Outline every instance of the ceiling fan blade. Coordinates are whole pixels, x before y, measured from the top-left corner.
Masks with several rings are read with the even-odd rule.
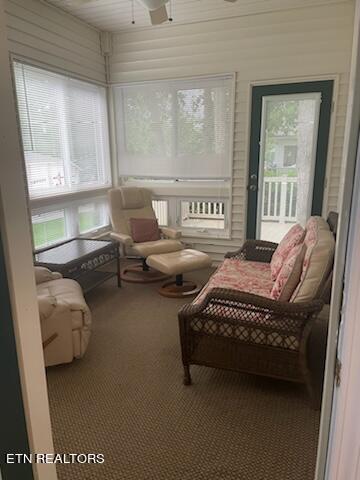
[[[64,3],[75,7],[87,4],[93,2],[93,0],[64,0]]]
[[[169,19],[165,5],[155,10],[149,10],[150,17],[152,25],[157,25],[165,22]]]

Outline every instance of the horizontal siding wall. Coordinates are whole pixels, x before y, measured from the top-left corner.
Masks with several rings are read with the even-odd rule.
[[[57,8],[45,4],[37,0],[5,0],[7,30],[10,52],[35,62],[41,62],[52,68],[64,70],[78,76],[98,82],[105,82],[105,67],[104,58],[101,54],[100,43],[100,35],[98,31]]]
[[[113,38],[114,51],[110,59],[110,80],[115,83],[172,78],[230,72],[236,72],[236,90],[232,213],[232,240],[198,239],[187,239],[195,247],[211,253],[214,259],[220,260],[225,252],[238,246],[244,241],[246,217],[246,182],[248,163],[248,147],[250,107],[250,85],[254,83],[277,83],[283,80],[287,81],[324,79],[336,76],[337,80],[332,135],[330,145],[324,213],[331,209],[337,209],[341,168],[341,158],[343,142],[352,38],[354,5],[352,1],[339,1],[338,3],[228,19],[190,24],[132,31],[115,34]]]

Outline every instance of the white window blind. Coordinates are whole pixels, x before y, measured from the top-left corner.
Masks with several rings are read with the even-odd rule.
[[[14,66],[16,89],[29,192],[31,198],[56,195],[83,190],[95,189],[110,186],[110,163],[106,95],[105,88],[15,61]]]
[[[224,179],[231,177],[232,123],[233,119],[233,76],[226,76],[170,81],[148,82],[147,83],[113,87],[114,93],[117,134],[119,175],[127,177],[175,178],[182,179]]]

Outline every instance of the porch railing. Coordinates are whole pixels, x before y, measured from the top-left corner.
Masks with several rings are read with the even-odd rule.
[[[288,221],[296,221],[297,213],[297,177],[265,177],[264,180],[262,207],[262,220],[275,221],[282,223]]]
[[[224,202],[210,201],[205,202],[203,201],[190,201],[183,204],[183,216],[187,215],[187,218],[200,219],[211,219],[218,220],[224,218]]]
[[[168,224],[168,202],[167,200],[159,199],[155,199],[152,201],[152,205],[159,225],[164,227],[169,225]]]

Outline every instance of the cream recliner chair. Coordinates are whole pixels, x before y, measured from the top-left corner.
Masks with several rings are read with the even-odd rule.
[[[181,232],[167,227],[160,227],[161,236],[160,240],[137,243],[132,240],[129,222],[130,218],[146,218],[157,219],[152,206],[152,196],[151,191],[144,188],[132,187],[118,187],[110,190],[109,194],[110,215],[113,231],[110,236],[119,242],[123,248],[123,254],[126,256],[134,256],[142,258],[142,264],[134,264],[125,268],[122,272],[122,278],[126,281],[144,283],[158,281],[168,277],[155,270],[150,269],[146,263],[146,258],[150,255],[154,254],[167,253],[178,251],[184,248],[180,240]]]
[[[87,348],[91,334],[91,313],[85,301],[82,291],[81,286],[74,280],[62,277],[60,273],[51,271],[44,267],[37,267],[35,269],[35,276],[43,344],[45,365],[50,366],[59,364],[72,362],[74,358],[80,358],[84,355]]]

